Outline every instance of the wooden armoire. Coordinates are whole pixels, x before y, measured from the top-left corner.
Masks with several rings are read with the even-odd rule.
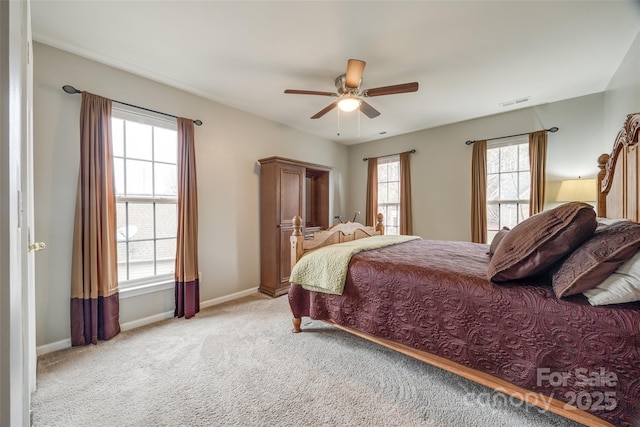
[[[287,293],[289,288],[289,278],[291,270],[290,251],[290,237],[293,233],[292,220],[294,216],[299,215],[303,218],[304,233],[309,234],[329,227],[329,179],[331,168],[319,165],[278,157],[271,157],[259,160],[260,166],[260,237],[261,279],[259,291],[274,297]]]

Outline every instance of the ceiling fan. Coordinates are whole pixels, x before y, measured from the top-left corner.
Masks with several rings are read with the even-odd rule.
[[[360,89],[362,82],[362,75],[366,64],[365,61],[354,59],[348,59],[346,74],[339,75],[335,80],[336,92],[329,92],[287,89],[283,92],[286,94],[292,94],[315,95],[336,97],[340,98],[326,107],[311,117],[311,119],[317,119],[323,116],[337,106],[341,111],[352,111],[359,108],[361,112],[370,118],[375,118],[381,113],[361,98],[403,93],[416,92],[418,89],[418,82],[406,83],[368,89]]]

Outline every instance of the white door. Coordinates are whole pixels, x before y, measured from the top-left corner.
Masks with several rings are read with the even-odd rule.
[[[35,316],[30,317],[30,312],[33,308],[33,293],[29,293],[29,277],[28,234],[32,192],[29,187],[31,181],[29,165],[31,129],[31,68],[30,3],[26,1],[0,1],[0,119],[0,371],[0,425],[14,427],[29,426],[30,391],[35,384],[35,357],[34,334],[30,333]]]
[[[25,9],[26,19],[25,33],[27,49],[25,57],[26,61],[24,73],[26,80],[23,85],[24,119],[21,166],[22,174],[22,211],[23,223],[21,239],[22,243],[22,255],[28,255],[23,258],[22,269],[23,281],[23,318],[25,322],[23,334],[25,353],[23,357],[26,374],[24,379],[25,419],[30,420],[30,397],[36,387],[36,369],[37,365],[36,350],[36,338],[35,289],[35,254],[40,250],[44,249],[44,244],[40,242],[35,242],[34,211],[33,124],[33,56],[31,25],[30,4],[27,0]]]

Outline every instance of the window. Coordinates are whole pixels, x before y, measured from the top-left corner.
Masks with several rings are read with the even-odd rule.
[[[377,212],[382,213],[384,217],[385,234],[395,235],[399,235],[400,193],[400,164],[398,155],[392,157],[378,160],[378,207]]]
[[[113,109],[112,126],[114,165],[117,211],[117,240],[118,280],[121,287],[157,282],[173,278],[175,260],[177,225],[177,127],[175,123]]]
[[[512,228],[529,216],[530,179],[529,145],[528,140],[518,139],[505,143],[487,146],[487,238],[489,243],[498,231],[505,226]]]

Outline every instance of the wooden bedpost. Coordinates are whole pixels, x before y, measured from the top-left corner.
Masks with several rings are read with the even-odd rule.
[[[296,263],[302,256],[304,252],[304,236],[302,232],[302,218],[299,216],[295,216],[292,220],[292,224],[294,230],[290,238],[291,246],[291,268],[293,268]],[[301,332],[301,318],[292,318],[293,327],[292,333],[297,333]]]
[[[302,232],[302,218],[299,216],[295,216],[292,220],[293,228],[294,230],[292,236],[290,237],[291,247],[291,269],[302,256],[304,252],[304,236]]]
[[[375,228],[375,229],[380,235],[384,235],[383,215],[382,213],[378,213],[376,217],[377,221]]]
[[[606,217],[606,202],[607,192],[602,192],[602,183],[604,178],[606,174],[606,166],[610,156],[606,153],[601,155],[598,159],[598,163],[599,171],[597,177],[597,217]]]

